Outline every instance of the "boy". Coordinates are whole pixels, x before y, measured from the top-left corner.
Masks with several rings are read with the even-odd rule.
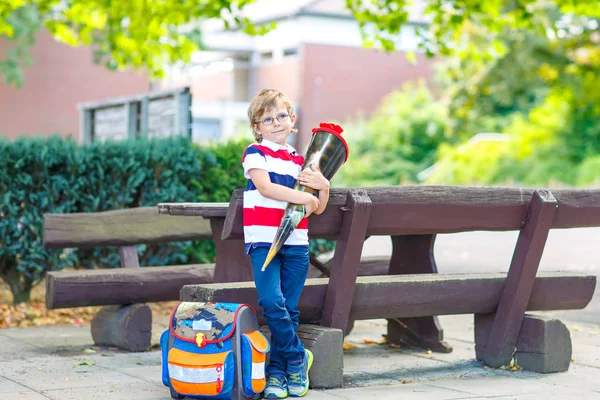
[[[271,345],[270,362],[266,369],[268,379],[264,394],[265,398],[303,397],[307,392],[309,385],[308,373],[313,361],[313,354],[304,348],[296,332],[299,322],[298,301],[305,282],[309,266],[308,233],[307,217],[312,213],[320,214],[325,210],[329,197],[329,181],[316,169],[301,170],[304,160],[287,142],[288,135],[296,131],[293,127],[296,119],[291,102],[282,92],[265,88],[252,101],[248,110],[249,121],[257,142],[247,147],[243,157],[244,174],[248,181],[244,194],[244,232],[246,251],[250,256],[261,309],[271,333]],[[261,269],[288,202],[305,206],[306,216],[290,236],[265,271]],[[311,194],[294,190],[296,179],[303,185],[319,191],[318,197]]]

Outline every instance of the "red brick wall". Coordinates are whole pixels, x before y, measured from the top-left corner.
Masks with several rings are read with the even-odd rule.
[[[256,71],[255,92],[252,96],[259,93],[264,88],[276,89],[286,94],[296,107],[300,97],[300,65],[297,57],[285,57],[279,62],[268,64],[258,67]]]
[[[321,122],[336,120],[342,122],[355,116],[359,111],[368,115],[375,109],[386,94],[402,86],[403,82],[420,79],[431,80],[433,73],[433,61],[420,54],[416,54],[417,62],[414,66],[408,62],[404,53],[385,53],[370,49],[310,44],[305,44],[302,48],[302,88],[300,102],[303,112],[300,120],[302,137],[297,145],[298,149],[304,149],[310,138],[310,130]]]
[[[20,136],[46,135],[57,132],[64,136],[71,134],[79,140],[79,116],[76,103],[101,100],[106,98],[124,96],[149,91],[149,81],[146,76],[133,72],[114,72],[93,64],[91,48],[73,48],[55,41],[46,30],[39,34],[31,53],[33,60],[32,65],[25,69],[24,85],[20,88],[8,87],[0,78],[0,135],[13,139]],[[0,55],[8,45],[0,42]]]

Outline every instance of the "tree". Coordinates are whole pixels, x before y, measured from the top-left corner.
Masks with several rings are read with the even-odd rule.
[[[400,91],[393,92],[384,98],[380,106],[368,120],[361,120],[345,124],[347,133],[345,136],[352,153],[344,167],[340,169],[338,178],[343,185],[351,186],[396,185],[406,182],[418,182],[417,174],[435,162],[440,144],[453,141],[448,128],[446,109],[445,105],[436,100],[424,83],[417,84],[408,84]]]
[[[443,143],[436,152],[438,158],[435,168],[431,169],[427,182],[441,184],[507,184],[544,185],[555,182],[572,185],[594,183],[600,176],[594,169],[598,162],[596,154],[600,153],[600,127],[596,121],[600,120],[600,96],[594,88],[600,85],[599,21],[593,17],[597,10],[583,7],[571,9],[557,0],[525,4],[530,15],[521,15],[519,24],[507,16],[515,13],[507,9],[499,13],[487,9],[489,3],[481,4],[489,16],[467,4],[461,5],[470,18],[458,20],[461,24],[453,25],[452,19],[435,19],[429,31],[456,32],[444,42],[433,36],[425,37],[421,45],[432,45],[441,56],[442,99],[448,106],[448,124],[451,138],[460,139],[460,144]],[[506,132],[505,141],[467,141],[479,132]],[[384,31],[374,33],[374,38],[390,34],[389,14],[383,13],[378,28]],[[378,159],[384,160],[398,151],[397,147],[380,148]],[[372,179],[382,178],[387,162],[369,174]],[[368,21],[378,21],[372,4],[365,9]],[[414,165],[405,165],[404,172],[414,172]],[[398,11],[388,2],[392,14]],[[497,15],[497,21],[488,20],[490,16]],[[386,36],[380,46],[387,47]],[[456,9],[446,8],[451,15]],[[366,23],[362,29],[369,30]],[[366,151],[360,155],[369,156]]]
[[[28,54],[36,33],[44,25],[57,40],[72,46],[86,45],[94,48],[94,60],[110,69],[117,69],[130,67],[147,70],[153,78],[163,77],[165,65],[179,61],[189,62],[192,53],[201,46],[201,35],[195,23],[199,20],[215,18],[222,20],[227,27],[233,24],[250,34],[265,33],[271,26],[256,27],[240,14],[240,9],[254,0],[168,0],[164,1],[144,0],[76,0],[65,1],[55,0],[3,0],[0,4],[0,37],[12,42],[4,60],[0,60],[0,70],[6,82],[19,86],[23,79],[20,69],[31,61]]]
[[[257,27],[241,14],[242,8],[255,0],[166,0],[162,1],[148,0],[119,1],[115,0],[3,0],[0,4],[0,38],[6,38],[14,42],[5,59],[0,61],[0,69],[6,81],[19,85],[22,80],[20,69],[29,61],[28,52],[36,32],[43,26],[47,27],[56,39],[70,45],[85,45],[94,47],[95,60],[112,69],[132,67],[149,71],[152,77],[162,77],[166,64],[178,61],[188,62],[194,50],[199,49],[201,34],[196,25],[197,20],[214,18],[222,20],[226,27],[233,26],[251,34],[261,34],[272,28],[272,24]],[[375,46],[388,50],[395,49],[401,28],[408,23],[412,2],[424,6],[424,14],[431,22],[416,32],[421,36],[420,47],[430,54],[450,55],[454,53],[465,32],[472,26],[480,26],[491,34],[500,35],[508,29],[516,27],[533,31],[559,29],[538,16],[547,14],[547,8],[555,8],[559,13],[600,18],[600,8],[593,0],[521,0],[508,2],[504,0],[471,1],[457,0],[424,0],[420,2],[408,0],[346,0],[346,7],[351,11],[361,27],[366,45]],[[498,43],[492,42],[486,54],[494,54]]]

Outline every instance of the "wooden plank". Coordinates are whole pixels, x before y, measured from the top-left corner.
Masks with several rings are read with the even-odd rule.
[[[388,318],[396,317],[403,318],[441,315],[487,313],[494,312],[497,308],[506,275],[498,273],[484,274],[431,274],[358,277],[349,317],[354,320]],[[582,309],[588,304],[594,293],[596,282],[596,276],[571,273],[541,273],[537,276],[526,310],[551,310]],[[247,303],[259,310],[256,291],[253,282],[187,285],[182,288],[180,296],[181,301],[205,301]],[[316,278],[307,280],[299,302],[300,317],[301,323],[313,323],[320,320],[327,288],[328,278]]]
[[[130,102],[125,105],[126,109],[127,121],[126,125],[127,127],[127,138],[134,140],[138,136],[139,132],[138,128],[139,126],[139,116],[140,112],[139,110],[140,106],[139,102]]]
[[[217,217],[225,217],[229,207],[229,203],[223,202],[219,202],[215,203],[160,203],[157,205],[159,214],[163,214],[175,216],[179,216],[183,215],[188,216]]]
[[[94,112],[93,128],[94,134],[94,140],[121,139],[127,139],[128,135],[128,103],[116,106],[97,109]]]
[[[80,133],[83,145],[88,145],[92,143],[93,139],[93,114],[92,110],[80,110]]]
[[[141,244],[161,243],[175,241],[211,239],[210,222],[201,217],[167,216],[159,215],[155,206],[128,209],[93,213],[53,214],[44,214],[43,237],[45,248],[65,248],[74,247],[81,248],[103,246],[119,246]]]
[[[136,246],[123,246],[119,248],[120,268],[138,268],[140,267],[139,263],[139,259]]]
[[[145,96],[140,102],[140,136],[147,139],[148,129],[149,107],[149,99]]]
[[[178,93],[175,99],[176,109],[175,124],[175,133],[187,137],[191,137],[191,126],[192,117],[191,112],[192,96],[187,87],[188,90]]]
[[[347,196],[346,209],[340,238],[338,239],[334,255],[328,287],[325,299],[323,313],[321,318],[320,325],[336,328],[346,331],[348,326],[350,308],[360,264],[360,260],[371,207],[371,201],[364,190],[349,190]]]
[[[406,235],[400,236],[396,235],[391,237],[393,248],[389,269],[389,274],[413,274],[434,273],[438,272],[434,257],[434,244],[436,235]],[[436,316],[403,319],[395,318],[388,320],[387,337],[388,343],[409,347],[419,347],[437,352],[448,353],[453,350],[443,339],[443,330]]]
[[[181,289],[184,285],[192,283],[212,283],[214,264],[197,264],[182,266],[153,267],[89,270],[59,271],[48,272],[46,280],[46,305],[48,309],[103,305],[113,305],[165,301],[177,300]]]
[[[116,106],[130,102],[156,99],[176,95],[183,92],[189,91],[189,87],[180,87],[182,88],[177,88],[161,90],[153,90],[153,91],[140,94],[116,97],[99,101],[95,101],[79,103],[76,105],[80,109],[93,109],[104,108],[112,106]]]
[[[552,193],[546,190],[540,190],[534,192],[530,205],[530,209],[525,227],[521,230],[501,297],[488,340],[486,348],[481,351],[484,360],[489,366],[498,367],[508,364],[516,347],[517,340],[531,292],[550,228],[557,208],[557,202]]]
[[[210,222],[213,235],[216,251],[214,282],[240,282],[253,280],[253,271],[250,257],[245,252],[245,244],[243,240],[221,240],[223,225],[225,221],[223,218],[211,218]]]
[[[364,188],[373,203],[367,235],[402,235],[447,233],[482,230],[501,231],[522,229],[533,189],[493,187],[472,187],[424,186],[379,187]],[[552,228],[570,228],[600,226],[600,190],[558,190],[553,193],[559,204]],[[349,188],[333,188],[327,208],[322,215],[314,215],[309,218],[309,233],[311,237],[337,238],[341,231],[346,194]],[[232,227],[224,230],[225,238],[243,238],[242,209],[243,190],[236,190],[231,197],[236,203],[236,207],[228,213],[226,227],[229,223]]]

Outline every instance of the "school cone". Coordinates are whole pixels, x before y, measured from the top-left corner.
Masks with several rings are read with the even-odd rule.
[[[313,134],[305,157],[305,161],[302,170],[308,168],[312,165],[318,168],[326,179],[330,180],[341,166],[348,159],[348,146],[341,134],[343,130],[340,126],[333,124],[325,123],[321,123],[319,127],[312,130]],[[288,203],[281,222],[261,270],[264,271],[297,226],[304,217],[306,213],[304,205]],[[316,190],[304,186],[298,183],[294,187],[295,190],[317,194]]]

